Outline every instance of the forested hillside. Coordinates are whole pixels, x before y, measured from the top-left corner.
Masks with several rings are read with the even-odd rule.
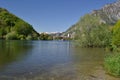
[[[66,31],[66,32],[63,33],[63,36],[67,36],[69,33],[70,37],[71,38],[75,40],[78,40],[80,45],[86,47],[102,47],[110,45],[114,45],[115,42],[113,42],[115,38],[114,39],[113,35],[114,37],[113,32],[115,28],[113,28],[115,25],[119,23],[120,15],[120,1],[117,1],[117,2],[110,4],[105,5],[104,7],[98,10],[95,10],[88,14],[87,14],[80,18],[80,20]],[[119,42],[118,40],[117,42]]]
[[[0,8],[0,39],[13,40],[24,40],[37,39],[39,35],[33,28],[30,24],[21,19],[8,11],[6,9],[2,8]]]

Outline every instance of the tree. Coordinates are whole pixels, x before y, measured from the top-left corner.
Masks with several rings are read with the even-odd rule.
[[[28,24],[22,21],[20,21],[15,25],[14,30],[15,32],[16,30],[17,34],[21,35],[25,35],[26,37],[30,34],[32,34],[32,32],[33,28]]]
[[[77,33],[76,37],[77,35],[77,41],[79,41],[80,46],[85,47],[102,47],[106,46],[110,44],[111,33],[109,29],[108,25],[105,24],[100,22],[100,18],[95,16],[89,15],[85,15],[85,16],[81,18],[81,19],[77,24],[77,26],[80,28],[77,30],[80,30],[75,33]]]
[[[32,39],[30,38],[35,39],[39,39],[37,37],[40,35],[34,30],[32,26],[23,20],[19,18],[5,9],[1,8],[0,9],[0,38],[5,38],[6,35],[7,37],[12,35],[11,34],[13,35],[14,31],[17,35],[17,39],[23,40],[24,39]],[[8,39],[10,39],[9,37]]]
[[[2,20],[0,20],[0,38],[4,39],[3,38],[3,36],[7,34],[5,33],[7,33],[5,27],[6,29],[6,26]]]
[[[6,35],[6,40],[17,40],[18,38],[16,32],[11,32]]]
[[[50,36],[50,35],[45,33],[41,33],[39,38],[41,39],[39,40],[52,40],[52,36]]]
[[[112,33],[113,33],[112,40],[112,44],[118,46],[120,46],[120,19],[115,25],[113,28]]]

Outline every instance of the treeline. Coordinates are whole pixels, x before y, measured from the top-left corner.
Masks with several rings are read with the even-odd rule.
[[[69,37],[65,37],[59,34],[59,35],[56,33],[53,34],[41,33],[39,37],[39,40],[70,40],[70,38]]]
[[[31,40],[32,39],[33,40],[38,39],[39,35],[33,28],[32,25],[31,25],[19,18],[7,11],[6,9],[0,8],[0,39],[4,39],[9,40],[10,39],[11,40],[15,39],[16,40]]]
[[[80,20],[75,26],[80,29],[75,30],[77,31],[76,32],[74,39],[75,40],[78,42],[76,43],[80,45],[78,46],[85,47],[105,47],[112,46],[110,47],[116,46],[120,46],[120,21],[119,21],[114,25],[110,25],[103,22],[102,21],[99,17],[90,15],[91,14],[88,14],[86,15],[80,19]]]

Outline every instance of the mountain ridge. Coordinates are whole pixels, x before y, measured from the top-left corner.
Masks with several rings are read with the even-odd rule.
[[[100,19],[100,23],[102,23],[110,25],[114,25],[120,18],[120,0],[117,1],[113,3],[109,4],[108,4],[104,6],[100,9],[96,10],[94,10],[90,13],[88,14],[94,16],[95,17],[99,17]],[[79,32],[81,27],[80,28],[81,19],[85,17],[83,16],[82,16],[79,21],[75,24],[71,26],[71,27],[64,32],[63,33],[63,34],[61,35],[66,36],[69,34],[71,35],[71,38],[74,38],[74,34],[75,36],[76,32]]]
[[[112,24],[116,23],[116,21],[120,19],[120,8],[119,10],[120,6],[120,1],[115,2],[110,4],[105,5],[105,6],[98,10],[93,10],[91,14],[91,15],[98,16],[106,23]],[[104,15],[105,15],[105,16],[104,17]],[[108,19],[105,19],[106,18]]]

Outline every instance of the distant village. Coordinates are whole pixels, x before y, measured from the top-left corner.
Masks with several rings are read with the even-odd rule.
[[[38,34],[43,35],[49,35],[49,38],[51,35],[51,40],[70,40],[71,39],[71,35],[70,34],[64,35],[63,36],[63,32],[41,32]]]

